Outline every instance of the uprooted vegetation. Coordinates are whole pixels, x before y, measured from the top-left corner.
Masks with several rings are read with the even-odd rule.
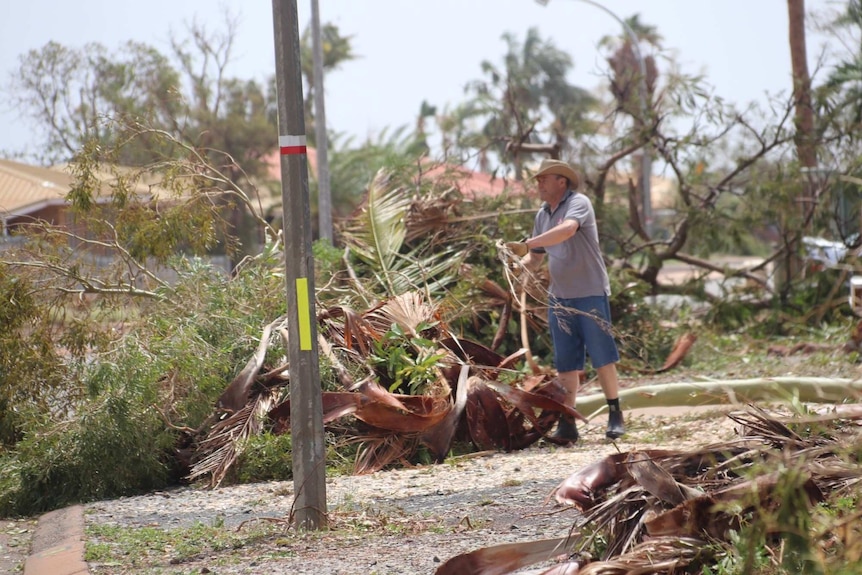
[[[73,502],[149,490],[184,479],[193,468],[217,483],[225,476],[204,471],[211,446],[225,456],[224,471],[244,449],[240,440],[220,445],[217,430],[247,416],[240,426],[244,440],[277,429],[277,420],[259,417],[288,398],[287,368],[278,335],[285,306],[281,235],[260,217],[268,241],[258,256],[241,261],[230,276],[193,255],[218,234],[225,198],[252,205],[242,190],[213,172],[207,182],[218,181],[228,191],[202,186],[198,172],[167,171],[160,188],[171,192],[156,204],[120,193],[136,175],[116,174],[118,193],[105,205],[83,184],[70,198],[88,235],[75,236],[65,229],[36,222],[28,229],[27,240],[4,248],[0,280],[5,331],[0,336],[5,378],[1,399],[3,452],[0,497],[4,514],[29,513]],[[410,179],[382,172],[370,187],[366,204],[340,231],[346,250],[316,245],[319,327],[321,337],[323,389],[339,398],[374,389],[398,410],[407,405],[425,422],[444,415],[443,405],[456,399],[451,360],[468,364],[464,346],[492,349],[491,356],[513,357],[507,365],[491,358],[486,365],[504,385],[521,379],[529,372],[516,360],[521,353],[520,320],[529,322],[530,349],[541,360],[550,346],[543,332],[544,313],[537,300],[519,318],[518,303],[509,293],[492,238],[520,235],[528,224],[529,212],[514,210],[498,222],[506,197],[489,201],[486,211],[461,212],[470,207],[452,187],[415,189]],[[349,439],[362,436],[361,418],[352,416],[332,422],[331,461],[353,460]],[[367,470],[428,455],[427,446],[412,451],[401,445],[402,452],[368,461]],[[659,333],[633,349],[650,351],[649,359],[668,354],[672,333]],[[649,325],[652,312],[621,300],[633,319]],[[162,240],[189,250],[185,258],[157,246]],[[440,439],[432,458],[444,458],[449,449],[448,440]],[[92,165],[80,164],[81,182],[93,181]],[[502,447],[533,442],[540,434],[529,440],[504,438]],[[170,283],[151,270],[170,269],[175,277]],[[422,430],[406,416],[412,440]],[[529,412],[524,429],[530,429],[539,416]],[[407,440],[382,436],[380,446]],[[108,254],[113,257],[111,267],[98,267]],[[498,397],[488,384],[474,388]],[[354,406],[363,415],[373,408]],[[158,213],[158,226],[147,216]],[[110,217],[122,209],[122,219]]]

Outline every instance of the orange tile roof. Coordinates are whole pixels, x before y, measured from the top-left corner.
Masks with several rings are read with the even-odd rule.
[[[475,172],[458,165],[448,164],[438,164],[423,173],[423,177],[435,180],[444,180],[451,183],[455,187],[466,197],[474,199],[486,197],[497,197],[505,191],[516,193],[524,193],[524,183],[481,172]]]
[[[49,205],[62,205],[66,203],[66,197],[75,182],[66,165],[47,168],[20,163],[10,160],[0,159],[0,216],[9,217],[26,215],[39,210]],[[157,185],[157,179],[144,178],[134,178],[133,189],[138,195],[144,198],[160,195],[165,197],[172,195]],[[95,175],[104,184],[118,180],[115,172],[126,173],[135,172],[133,168],[116,167],[111,169],[104,169]],[[104,185],[99,193],[106,197],[111,191],[110,186]]]
[[[422,177],[437,180],[445,180],[459,189],[464,196],[469,198],[492,197],[498,196],[505,190],[516,193],[521,193],[525,190],[523,184],[509,179],[497,177],[486,173],[472,171],[460,165],[435,163],[432,167],[422,173]],[[279,151],[275,150],[263,159],[268,167],[267,176],[274,181],[281,181],[281,168]],[[309,176],[315,178],[317,173],[317,150],[308,146],[307,153]]]
[[[65,203],[65,197],[72,185],[72,178],[70,174],[56,169],[37,167],[8,160],[0,160],[0,214],[7,216],[24,215],[39,209],[47,205]]]

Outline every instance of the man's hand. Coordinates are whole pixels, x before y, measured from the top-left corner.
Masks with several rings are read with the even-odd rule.
[[[504,244],[506,248],[510,251],[515,255],[519,257],[525,257],[529,251],[526,242],[521,242],[508,242]]]

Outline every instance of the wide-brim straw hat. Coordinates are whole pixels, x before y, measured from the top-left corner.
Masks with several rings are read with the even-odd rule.
[[[556,175],[566,177],[570,182],[572,188],[577,188],[579,184],[579,174],[566,162],[561,160],[551,159],[544,159],[541,163],[539,169],[533,177],[533,179],[545,175]]]

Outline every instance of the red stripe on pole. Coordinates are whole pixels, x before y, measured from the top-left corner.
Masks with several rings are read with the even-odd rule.
[[[281,155],[307,154],[307,147],[303,145],[304,146],[284,146],[280,147],[280,151]]]
[[[307,154],[306,139],[305,135],[280,135],[278,140],[281,155]]]

